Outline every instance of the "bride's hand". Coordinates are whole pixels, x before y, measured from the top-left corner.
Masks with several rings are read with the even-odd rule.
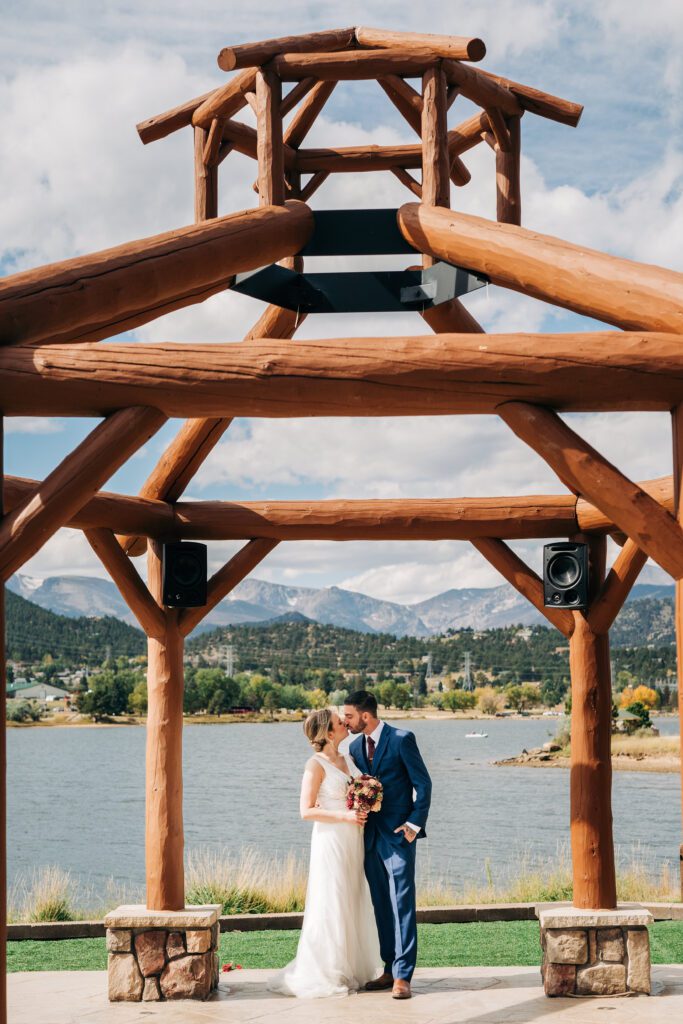
[[[344,821],[362,826],[364,826],[367,819],[367,812],[362,810],[357,809],[355,810],[349,810],[344,813]]]

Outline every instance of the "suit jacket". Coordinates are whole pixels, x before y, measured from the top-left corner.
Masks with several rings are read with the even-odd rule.
[[[430,806],[432,782],[412,732],[395,728],[384,722],[371,769],[366,758],[364,736],[357,737],[350,746],[350,753],[355,762],[362,771],[379,779],[383,787],[383,799],[380,811],[370,813],[364,830],[366,845],[373,842],[379,832],[396,843],[407,842],[401,834],[395,835],[393,830],[408,821],[420,827],[418,838],[426,836],[425,828]]]

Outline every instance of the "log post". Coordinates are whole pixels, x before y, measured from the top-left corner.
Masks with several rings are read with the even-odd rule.
[[[497,221],[521,226],[521,198],[520,175],[521,135],[521,119],[518,115],[508,118],[507,127],[509,139],[509,147],[505,150],[497,139],[495,148],[496,160]]]
[[[183,659],[184,641],[178,626],[178,609],[165,609],[165,629],[162,637],[148,637],[148,700],[146,750],[146,904],[149,910],[184,910],[184,847],[182,793]],[[148,585],[152,598],[162,607],[162,549],[160,541],[150,540],[148,544]]]
[[[274,71],[259,69],[256,75],[257,128],[257,148],[259,200],[261,206],[283,205],[285,201],[283,135],[281,109],[281,81]]]
[[[683,524],[683,404],[677,404],[672,411],[673,445],[673,484],[674,514],[679,524]],[[683,754],[683,580],[675,580],[675,618],[677,661],[678,701],[679,717],[680,749]],[[683,898],[683,841],[679,849],[680,877],[681,894]],[[683,761],[681,771],[682,817],[683,815]]]
[[[425,71],[422,80],[422,113],[421,126],[422,148],[422,203],[427,205],[450,207],[450,173],[447,130],[447,81],[440,62]],[[423,267],[433,266],[436,261],[429,253],[423,255]]]
[[[194,179],[195,185],[194,214],[196,223],[217,217],[218,211],[217,183],[218,175],[218,163],[207,164],[204,159],[204,154],[210,133],[203,128],[195,127],[194,132]]]
[[[608,633],[597,634],[591,629],[587,615],[578,611],[573,613],[575,625],[570,641],[571,704],[570,824],[573,872],[573,906],[582,909],[615,909],[617,897],[612,826],[611,793],[611,687]],[[591,601],[596,597],[605,575],[606,538],[578,534],[574,539],[589,543]]]

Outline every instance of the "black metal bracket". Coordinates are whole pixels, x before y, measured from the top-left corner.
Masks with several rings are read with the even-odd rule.
[[[391,271],[313,272],[297,273],[276,264],[236,276],[233,289],[279,306],[307,313],[421,311],[477,289],[488,283],[487,277],[441,261],[432,267]],[[405,241],[398,227],[396,209],[316,211],[313,236],[300,252],[301,256],[412,254],[419,252]]]

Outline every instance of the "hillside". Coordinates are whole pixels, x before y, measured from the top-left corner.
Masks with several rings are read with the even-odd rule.
[[[523,630],[513,627],[476,631],[467,629],[437,637],[397,637],[386,634],[369,634],[313,622],[295,613],[275,623],[226,627],[197,636],[186,645],[189,657],[201,656],[211,663],[223,664],[227,646],[233,646],[237,671],[255,671],[273,673],[283,682],[299,682],[321,671],[335,674],[338,670],[388,674],[414,670],[418,661],[431,655],[433,672],[462,673],[466,652],[470,653],[474,681],[478,683],[477,673],[481,672],[501,684],[513,681],[551,680],[560,683],[569,677],[568,648],[565,639],[554,630],[543,626],[533,626]],[[661,678],[675,668],[675,645],[666,644],[654,647],[638,646],[613,647],[612,658],[615,674],[624,669],[646,682]]]
[[[73,664],[88,663],[98,666],[104,660],[108,648],[115,659],[118,655],[131,656],[145,653],[146,643],[141,631],[111,616],[99,618],[80,617],[76,618],[59,615],[39,607],[6,589],[6,628],[7,658],[18,661],[38,662],[48,653],[56,659],[61,656],[66,661]]]

